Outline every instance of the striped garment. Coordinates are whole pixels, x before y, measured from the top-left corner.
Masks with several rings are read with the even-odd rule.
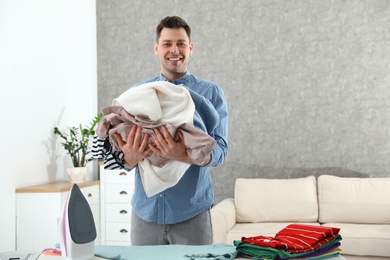
[[[119,169],[123,169],[124,167],[124,160],[123,158],[124,156],[123,152],[119,151],[112,151],[112,147],[110,143],[108,138],[104,140],[99,138],[96,134],[93,139],[93,143],[91,151],[92,158],[96,160],[100,160],[104,159],[104,169],[111,170]]]
[[[242,242],[258,246],[265,247],[270,247],[279,250],[283,250],[290,253],[300,253],[309,252],[313,251],[335,239],[341,229],[333,227],[320,226],[301,224],[291,224],[286,227],[278,232],[275,237],[267,236],[258,236],[246,238],[244,236],[241,240]]]

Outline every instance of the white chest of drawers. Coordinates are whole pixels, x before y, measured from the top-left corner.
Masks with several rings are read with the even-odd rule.
[[[60,242],[60,229],[58,224],[58,220],[63,209],[64,203],[73,184],[73,183],[65,181],[63,182],[56,182],[20,188],[16,189],[16,249],[19,251],[26,251],[39,252],[46,248],[53,248],[55,244]],[[79,188],[87,200],[91,208],[93,214],[98,237],[95,241],[95,244],[99,244],[100,223],[99,204],[99,181],[86,181],[88,182],[78,183]]]
[[[134,190],[134,171],[118,170],[105,170],[101,164],[100,169],[101,209],[101,244],[108,245],[122,245],[126,246],[131,245],[130,237],[131,225],[131,213],[132,209],[131,204],[131,200]]]

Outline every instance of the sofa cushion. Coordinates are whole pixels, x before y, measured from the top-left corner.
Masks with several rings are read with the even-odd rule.
[[[340,233],[342,237],[341,246],[342,250],[342,254],[354,255],[367,256],[383,256],[390,257],[390,251],[389,247],[390,243],[390,225],[368,224],[337,223],[330,222],[323,225],[329,226],[336,227],[340,228]],[[368,257],[365,259],[369,259]]]
[[[317,194],[316,179],[313,175],[304,178],[288,179],[244,179],[240,178],[236,180],[235,187],[235,194],[236,214],[237,222],[250,222],[254,223],[259,222],[314,222],[318,220],[318,211]]]
[[[349,178],[323,175],[318,178],[319,207],[320,211],[319,216],[319,221],[323,223],[328,222],[359,223],[364,224],[390,224],[390,178]]]

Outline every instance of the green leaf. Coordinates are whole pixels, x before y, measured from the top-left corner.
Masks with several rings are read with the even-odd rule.
[[[90,122],[89,126],[85,126],[83,127],[81,123],[78,128],[74,127],[70,127],[67,132],[60,131],[58,127],[54,127],[54,133],[60,136],[63,141],[61,144],[70,156],[74,167],[84,167],[88,162],[94,159],[85,157],[91,152],[88,150],[88,146],[91,140],[95,133],[95,129],[97,125],[103,116],[104,114],[100,113],[93,118],[92,122]]]

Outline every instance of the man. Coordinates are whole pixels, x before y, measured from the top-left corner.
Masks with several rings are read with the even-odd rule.
[[[165,17],[156,28],[156,41],[154,45],[154,51],[160,62],[161,68],[161,75],[138,84],[133,87],[149,82],[162,81],[168,81],[176,85],[181,85],[202,96],[211,103],[219,115],[219,123],[209,135],[213,137],[216,142],[214,149],[206,158],[201,165],[195,165],[187,155],[183,134],[178,130],[179,139],[175,141],[164,126],[158,129],[154,129],[152,136],[142,133],[142,127],[133,126],[126,140],[122,140],[119,135],[115,136],[121,150],[120,152],[112,152],[107,141],[104,141],[105,169],[113,169],[122,167],[131,169],[136,167],[135,190],[132,200],[133,209],[131,223],[131,245],[187,244],[192,245],[198,245],[213,244],[213,239],[210,210],[214,202],[214,197],[210,175],[209,168],[221,165],[224,161],[227,153],[228,118],[226,101],[221,87],[215,83],[191,75],[187,70],[187,66],[194,47],[191,41],[191,30],[187,23],[178,16]],[[151,197],[147,197],[143,187],[137,163],[144,160],[151,151],[164,158],[192,164],[177,184]],[[95,141],[95,145],[102,146],[103,140]],[[148,143],[151,137],[154,143]]]

